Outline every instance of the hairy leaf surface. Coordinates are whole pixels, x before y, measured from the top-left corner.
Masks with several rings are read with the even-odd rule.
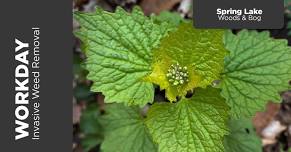
[[[287,40],[277,40],[270,38],[269,33],[267,32],[260,32],[243,30],[236,35],[233,34],[229,31],[225,36],[225,44],[230,53],[225,59],[225,69],[221,86],[222,90],[222,96],[225,97],[227,102],[231,108],[231,115],[236,118],[253,116],[256,111],[263,110],[266,103],[270,100],[278,102],[280,97],[278,92],[288,88],[288,82],[291,78],[291,48],[287,46]]]
[[[223,145],[223,138],[227,131],[226,121],[228,120],[228,113],[229,109],[223,98],[219,94],[220,90],[213,88],[201,89],[199,88],[191,99],[184,98],[177,103],[156,103],[150,108],[146,122],[150,132],[152,134],[154,141],[158,143],[160,152],[215,152],[223,152],[224,150]]]
[[[105,101],[109,103],[116,102],[124,102],[129,105],[144,105],[153,100],[153,86],[150,82],[145,82],[141,79],[151,72],[150,64],[152,60],[152,49],[156,47],[159,44],[160,40],[168,31],[166,23],[157,25],[149,18],[145,16],[139,8],[135,8],[131,14],[118,7],[115,13],[110,13],[97,8],[96,13],[86,13],[76,12],[75,17],[79,22],[82,28],[74,34],[81,39],[83,43],[83,49],[87,57],[86,67],[89,72],[88,79],[92,80],[94,83],[91,89],[96,92],[101,92],[106,96]]]

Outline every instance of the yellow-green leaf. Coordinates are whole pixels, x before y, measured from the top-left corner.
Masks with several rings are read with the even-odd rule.
[[[152,68],[153,72],[144,79],[147,81],[152,82],[160,86],[160,88],[166,90],[166,97],[171,101],[175,101],[177,96],[182,96],[186,95],[187,91],[191,90],[194,88],[200,87],[204,88],[209,85],[215,80],[220,78],[220,74],[223,69],[223,59],[227,52],[224,47],[223,38],[224,30],[215,30],[195,29],[191,23],[183,23],[179,25],[177,30],[172,32],[166,37],[162,39],[159,48],[154,50],[154,58],[152,64]],[[181,78],[181,76],[177,70],[174,72],[175,78],[169,78],[169,74],[173,70],[172,66],[176,66],[186,70],[181,72],[187,74],[186,76]],[[183,83],[175,82],[182,80]]]

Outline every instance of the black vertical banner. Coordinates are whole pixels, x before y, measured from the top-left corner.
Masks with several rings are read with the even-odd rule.
[[[0,140],[1,151],[17,152],[21,151],[30,152],[68,152],[72,150],[72,88],[72,43],[73,38],[72,33],[72,0],[66,0],[59,1],[55,0],[44,1],[36,0],[26,0],[24,1],[5,1],[1,2],[0,17],[1,15],[0,34],[1,42],[0,67],[1,71],[0,80]]]

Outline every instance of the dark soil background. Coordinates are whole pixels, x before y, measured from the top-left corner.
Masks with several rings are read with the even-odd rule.
[[[80,48],[80,43],[76,38],[73,51],[74,53],[74,79],[73,86],[74,84],[73,116],[74,138],[72,147],[74,152],[84,152],[88,151],[93,152],[99,152],[103,136],[101,128],[97,121],[98,117],[104,113],[104,98],[102,94],[90,92],[91,81],[86,80],[86,72],[82,66],[82,62],[85,58]],[[263,143],[262,148],[264,152],[287,152],[291,147],[291,91],[281,92],[282,100],[282,104],[276,104],[271,102],[266,106],[266,110],[263,112],[258,112],[254,118],[253,123],[259,137],[261,137]],[[117,6],[120,6],[129,11],[131,10],[133,6],[138,5],[142,8],[145,14],[149,15],[153,13],[158,14],[162,11],[178,12],[182,17],[192,19],[192,0],[73,0],[73,11],[93,12],[96,6],[100,7],[108,11],[114,11]],[[285,19],[285,25],[283,29],[269,30],[273,38],[287,39],[290,46],[291,44],[291,31],[287,28],[289,23],[289,28],[291,28],[291,15],[290,2],[286,3],[289,0],[285,0],[286,8]],[[164,92],[156,91],[156,99],[164,98],[163,97]],[[74,20],[73,25],[74,30],[78,29],[79,27],[78,23]],[[97,130],[91,130],[93,126]]]

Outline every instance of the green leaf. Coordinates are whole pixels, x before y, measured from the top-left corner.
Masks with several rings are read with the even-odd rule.
[[[97,92],[102,92],[105,96],[105,100],[107,103],[118,102],[124,102],[129,105],[144,105],[149,102],[152,102],[154,90],[152,84],[148,82],[145,82],[141,79],[151,71],[150,64],[152,60],[152,49],[156,47],[159,43],[161,38],[168,32],[167,23],[159,25],[153,23],[152,19],[145,16],[139,8],[134,8],[133,12],[130,14],[118,7],[115,13],[110,13],[97,8],[96,13],[86,13],[76,12],[75,17],[79,22],[82,28],[74,34],[82,40],[84,46],[83,48],[86,55],[87,56],[86,67],[89,72],[87,77],[94,82],[92,87],[92,91]]]
[[[177,103],[156,103],[150,108],[146,122],[150,132],[152,134],[154,141],[158,143],[159,149],[160,152],[215,152],[224,152],[223,143],[223,137],[228,133],[226,123],[228,119],[228,113],[229,109],[224,100],[219,94],[220,90],[213,88],[202,89],[198,88],[194,96],[190,99],[184,98]]]
[[[80,54],[76,55],[78,54],[74,54],[73,57],[73,68],[74,78],[78,80],[79,81],[85,81],[86,79],[86,75],[88,74],[87,70],[83,67],[82,60],[79,55]]]
[[[225,59],[225,70],[223,74],[223,80],[221,84],[222,92],[222,96],[225,97],[228,104],[231,108],[231,114],[234,118],[247,117],[252,116],[256,112],[264,109],[266,103],[270,100],[278,102],[280,98],[278,92],[288,88],[288,82],[291,78],[291,49],[287,45],[287,40],[277,40],[270,38],[269,33],[267,32],[260,32],[243,30],[236,35],[233,34],[229,31],[225,36],[225,44],[230,53]]]
[[[287,7],[289,5],[291,5],[291,0],[284,0],[284,6]]]
[[[287,24],[287,29],[291,29],[291,23],[290,20]]]
[[[224,142],[225,152],[262,152],[262,144],[260,138],[257,136],[251,121],[246,119],[241,119],[239,120],[230,120],[229,123],[229,127],[231,131],[230,135],[225,136]]]
[[[289,35],[290,37],[291,33],[291,22],[290,20],[287,24],[286,29],[287,27],[288,31],[287,35]],[[290,7],[291,7],[291,6],[290,5]]]
[[[160,24],[165,23],[163,22],[168,22],[171,27],[176,27],[182,23],[187,22],[184,18],[182,18],[180,14],[175,12],[163,11],[158,15],[153,15],[152,18],[153,18],[155,23]]]
[[[102,132],[102,127],[99,121],[100,113],[97,104],[90,104],[85,111],[82,112],[82,115],[80,121],[80,128],[83,133],[88,134],[97,134],[101,132]]]
[[[92,135],[88,135],[83,139],[82,140],[81,144],[82,146],[84,151],[87,152],[88,152],[94,148],[102,142],[102,138],[98,137],[100,136]]]
[[[119,104],[112,104],[107,106],[107,115],[102,119],[105,129],[105,139],[100,148],[105,152],[154,152],[157,150],[156,145],[152,141],[151,137],[148,133],[148,131],[144,123],[144,119],[139,108],[137,107],[129,107]]]
[[[227,52],[224,47],[223,38],[224,30],[213,30],[197,29],[193,28],[192,23],[182,23],[175,32],[168,33],[170,35],[161,40],[161,44],[159,48],[154,50],[154,59],[152,65],[153,72],[148,76],[145,80],[152,82],[159,85],[161,89],[166,89],[166,97],[171,101],[175,101],[177,96],[182,96],[186,95],[187,91],[191,90],[197,87],[202,87],[204,88],[209,85],[215,80],[220,78],[220,74],[223,69],[223,61],[224,57]],[[171,65],[178,64],[182,67],[186,67],[188,74],[188,81],[183,79],[184,83],[177,85],[173,84],[167,75],[171,69]]]
[[[85,151],[89,151],[90,150],[99,144],[100,144],[103,138],[103,129],[100,123],[99,118],[100,120],[100,115],[97,104],[90,104],[85,111],[82,112],[82,114],[80,122],[80,127],[81,131],[84,135],[84,137],[81,142],[82,145]]]
[[[90,91],[90,86],[86,84],[77,84],[75,88],[73,90],[75,98],[79,101],[82,100],[88,101],[92,101],[92,99],[94,100],[95,98],[94,93]]]

